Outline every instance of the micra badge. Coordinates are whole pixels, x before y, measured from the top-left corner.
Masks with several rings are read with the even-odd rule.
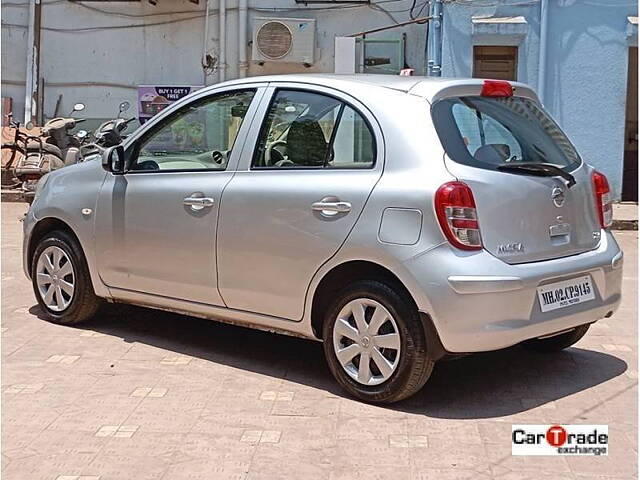
[[[497,250],[499,254],[503,255],[508,254],[517,254],[524,253],[525,249],[523,244],[519,242],[513,242],[515,243],[510,243],[499,245]]]

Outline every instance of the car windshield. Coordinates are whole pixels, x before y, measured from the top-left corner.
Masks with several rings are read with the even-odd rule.
[[[456,162],[480,168],[495,169],[505,164],[514,165],[521,163],[551,164],[570,172],[580,164],[581,160],[576,150],[567,137],[549,115],[532,100],[521,97],[492,98],[473,96],[447,98],[436,102],[432,108],[432,116],[439,137],[448,156]]]

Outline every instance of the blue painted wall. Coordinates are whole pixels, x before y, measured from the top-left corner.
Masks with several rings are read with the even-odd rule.
[[[627,77],[629,46],[637,46],[637,27],[629,22],[628,17],[637,15],[637,3],[629,0],[549,0],[547,58],[545,73],[546,90],[544,104],[572,140],[585,160],[606,174],[618,200],[621,192],[627,89]],[[491,2],[444,1],[442,76],[472,76],[473,45],[513,45],[519,47],[518,68],[518,79],[537,88],[539,67],[540,23],[540,1],[500,1]],[[472,16],[490,16],[499,17],[524,16],[528,24],[517,26],[508,25],[474,32]]]

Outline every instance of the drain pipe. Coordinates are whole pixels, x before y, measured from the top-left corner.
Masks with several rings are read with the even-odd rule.
[[[428,76],[433,76],[437,77],[441,76],[442,50],[442,25],[443,19],[442,0],[434,0],[431,6],[431,17],[429,25],[429,35],[431,38],[431,54],[427,66],[427,72]]]
[[[539,51],[538,90],[538,95],[541,102],[544,106],[545,92],[545,79],[546,69],[547,47],[547,41],[548,33],[547,35],[548,23],[548,0],[541,0],[540,5],[540,28]]]
[[[27,55],[26,78],[25,94],[24,117],[24,123],[37,122],[41,118],[41,113],[38,108],[43,93],[41,89],[39,68],[40,62],[40,41],[41,19],[41,9],[42,5],[40,0],[29,0],[29,19],[27,37]]]
[[[238,16],[239,20],[238,37],[238,66],[239,78],[246,78],[248,69],[247,56],[247,38],[248,4],[248,0],[239,0],[238,8],[239,8]]]
[[[201,63],[203,70],[204,79],[203,83],[206,87],[207,81],[207,70],[209,66],[209,62],[207,58],[207,51],[209,36],[209,20],[210,4],[211,0],[206,0],[205,17],[204,32],[203,49],[202,54]]]
[[[219,82],[225,82],[226,60],[226,0],[219,0],[219,57],[218,64],[219,78]]]

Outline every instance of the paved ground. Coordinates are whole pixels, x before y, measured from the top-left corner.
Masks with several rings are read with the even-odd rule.
[[[558,355],[540,356],[515,348],[439,364],[426,388],[412,399],[388,408],[369,406],[345,397],[327,372],[320,344],[167,313],[120,306],[84,329],[56,326],[39,319],[31,289],[20,268],[21,232],[17,217],[24,208],[21,204],[2,203],[2,477],[7,480],[146,479],[377,479],[609,479],[636,478],[637,386],[636,231],[616,234],[626,254],[623,306],[613,318],[599,322],[576,347]],[[511,457],[510,433],[512,423],[552,423],[609,424],[611,454],[607,457]]]

